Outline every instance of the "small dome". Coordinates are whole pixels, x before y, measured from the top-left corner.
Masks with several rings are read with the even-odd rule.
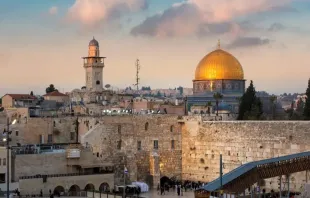
[[[215,80],[222,79],[239,80],[243,80],[244,78],[243,68],[239,62],[234,56],[229,53],[225,51],[220,49],[220,44],[218,49],[208,54],[201,60],[196,69],[195,76],[195,80]]]
[[[89,42],[89,46],[94,46],[99,47],[99,43],[93,36],[93,39]]]

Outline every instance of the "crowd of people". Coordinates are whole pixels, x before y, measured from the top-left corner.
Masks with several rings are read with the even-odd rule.
[[[163,195],[167,192],[167,193],[172,190],[172,192],[175,192],[178,196],[183,195],[183,192],[192,191],[200,188],[204,185],[205,185],[204,183],[200,182],[185,181],[183,182],[175,180],[165,179],[167,180],[161,180],[161,182],[157,187],[158,194]]]

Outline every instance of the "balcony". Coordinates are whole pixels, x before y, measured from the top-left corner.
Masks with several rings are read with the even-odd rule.
[[[88,63],[84,63],[84,66],[85,68],[90,67],[104,67],[105,66],[103,60],[102,62],[98,62]]]

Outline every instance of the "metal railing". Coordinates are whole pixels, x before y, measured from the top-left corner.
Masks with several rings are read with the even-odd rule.
[[[43,175],[39,174],[34,176],[24,176],[18,178],[20,179],[32,179],[43,178],[60,177],[77,176],[94,175],[111,174],[115,173],[114,172],[114,170],[105,170],[103,171],[102,171],[98,173],[73,173],[59,174],[55,174]]]

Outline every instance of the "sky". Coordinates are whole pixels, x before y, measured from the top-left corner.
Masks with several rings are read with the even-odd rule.
[[[94,37],[100,42],[100,55],[106,57],[103,73],[103,82],[118,88],[132,86],[135,82],[135,62],[138,57],[141,65],[141,86],[151,86],[151,88],[174,88],[178,86],[192,87],[196,66],[205,55],[216,49],[218,39],[221,39],[221,48],[233,54],[240,62],[243,67],[247,84],[252,79],[257,90],[263,90],[273,94],[305,92],[310,74],[310,24],[310,0],[257,0],[253,1],[245,0],[29,0],[25,1],[15,0],[8,0],[0,2],[0,96],[9,93],[27,93],[44,94],[45,89],[50,83],[63,92],[67,92],[85,85],[85,77],[82,57],[87,55],[89,41]]]

